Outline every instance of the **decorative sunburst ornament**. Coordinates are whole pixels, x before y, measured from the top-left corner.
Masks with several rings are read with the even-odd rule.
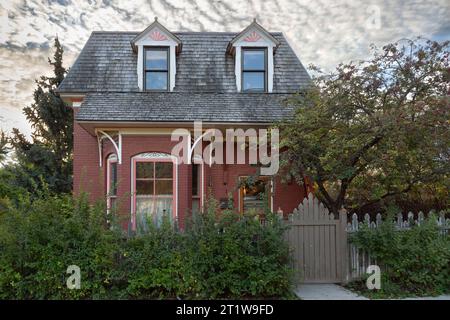
[[[158,30],[156,29],[150,33],[150,38],[155,41],[162,41],[167,40],[167,37]]]
[[[261,39],[261,37],[257,32],[253,31],[244,39],[244,41],[249,42],[255,42]]]

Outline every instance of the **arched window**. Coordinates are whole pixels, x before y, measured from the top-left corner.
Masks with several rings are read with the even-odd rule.
[[[148,222],[151,221],[157,225],[159,225],[164,214],[174,220],[177,216],[177,165],[176,158],[169,154],[152,152],[140,154],[132,158],[132,187],[133,201],[132,205],[133,209],[132,222],[134,230],[145,231],[148,226]]]

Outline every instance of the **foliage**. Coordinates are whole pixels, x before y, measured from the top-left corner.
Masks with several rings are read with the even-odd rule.
[[[196,215],[192,224],[186,232],[187,242],[191,249],[193,271],[197,274],[195,277],[202,280],[199,284],[199,289],[196,296],[201,298],[210,297],[227,297],[236,298],[244,296],[253,297],[276,297],[288,293],[290,284],[289,251],[283,238],[284,228],[281,222],[274,214],[266,214],[265,226],[261,225],[258,217],[253,213],[247,213],[242,216],[231,210],[224,211],[216,218],[216,205],[210,203],[207,212],[202,215]]]
[[[32,184],[41,185],[41,177],[51,190],[55,192],[70,192],[72,187],[72,150],[73,146],[72,129],[72,110],[62,100],[56,90],[66,74],[66,70],[63,66],[63,49],[57,37],[54,44],[55,52],[52,60],[48,60],[53,69],[53,76],[42,76],[36,81],[37,87],[34,92],[34,103],[22,110],[33,129],[31,142],[15,127],[10,140],[16,160],[16,164],[10,164],[4,169],[17,176],[19,181],[23,181],[23,187],[31,191]]]
[[[258,219],[252,214],[241,216],[230,210],[217,213],[217,203],[211,199],[205,213],[196,213],[187,221],[184,232],[175,232],[167,217],[160,228],[151,228],[147,234],[130,240],[125,259],[125,269],[129,271],[128,293],[134,298],[204,298],[280,297],[288,294],[290,287],[289,250],[283,239],[283,227],[276,217],[271,215],[266,226],[262,226]]]
[[[301,180],[308,176],[316,183],[317,196],[335,215],[342,206],[349,208],[362,208],[388,200],[395,196],[413,192],[420,193],[427,185],[443,191],[439,193],[428,192],[429,198],[438,197],[444,207],[449,205],[450,167],[449,163],[450,135],[449,81],[450,77],[449,58],[449,41],[441,43],[419,39],[387,45],[380,50],[375,48],[372,60],[356,63],[340,64],[333,73],[317,75],[309,89],[296,95],[289,102],[297,106],[294,117],[286,122],[279,123],[282,155],[281,164],[288,173]]]
[[[5,161],[9,151],[8,140],[8,138],[4,131],[0,130],[0,164],[1,164]]]
[[[105,223],[104,210],[101,206],[89,206],[84,196],[75,201],[69,196],[50,196],[47,189],[38,198],[31,201],[25,197],[18,206],[11,206],[8,211],[0,212],[0,299],[48,299],[93,298],[108,297],[110,290],[109,282],[115,262],[115,253],[118,249],[118,236],[104,227]],[[65,282],[67,266],[76,265],[82,269],[82,285],[80,290],[68,290]]]
[[[132,298],[136,299],[149,298],[207,298],[282,297],[288,294],[291,285],[287,243],[282,239],[283,227],[275,216],[269,216],[264,226],[252,215],[239,216],[230,210],[217,215],[217,203],[211,203],[207,212],[196,214],[186,226],[183,232],[174,229],[167,217],[163,219],[162,225],[157,228],[150,221],[148,233],[125,239],[114,221],[110,221],[108,229],[104,205],[89,205],[84,197],[74,200],[68,195],[53,196],[45,190],[32,199],[25,194],[16,205],[9,200],[7,210],[0,210],[0,299],[75,299]],[[69,290],[66,286],[68,265],[78,265],[81,270],[81,290]]]
[[[424,221],[421,225],[414,225],[408,230],[396,231],[393,223],[383,222],[380,227],[371,229],[366,226],[351,237],[352,242],[369,253],[382,268],[381,296],[397,296],[405,292],[416,295],[433,295],[443,293],[450,289],[450,240],[448,235],[442,235],[436,222],[436,218],[432,216]],[[392,221],[394,217],[390,216],[387,221]]]

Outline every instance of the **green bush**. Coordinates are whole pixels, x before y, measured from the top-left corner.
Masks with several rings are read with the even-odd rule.
[[[133,298],[206,298],[281,297],[289,293],[291,283],[289,263],[289,249],[283,238],[284,227],[274,215],[269,215],[267,225],[263,227],[253,214],[239,215],[230,210],[224,211],[219,215],[216,214],[216,204],[210,204],[205,213],[193,215],[186,223],[184,232],[176,232],[167,218],[160,228],[153,227],[145,234],[128,241],[125,261],[123,265],[128,272],[128,283],[127,292]]]
[[[194,215],[186,224],[185,230],[177,231],[166,217],[158,228],[150,223],[148,232],[127,238],[116,228],[108,227],[104,205],[89,205],[85,196],[75,200],[70,196],[53,196],[45,193],[32,199],[25,196],[15,205],[9,203],[7,210],[0,211],[0,299],[99,299],[110,298],[117,299],[180,298],[184,299],[205,298],[281,297],[288,294],[291,285],[287,245],[283,239],[283,225],[274,217],[269,215],[265,227],[252,214],[241,216],[229,210],[217,216],[215,204],[207,212]],[[81,290],[69,290],[66,286],[66,281],[69,276],[66,272],[68,265],[78,265],[81,271]]]
[[[178,296],[183,296],[189,292],[190,282],[186,274],[189,270],[185,264],[188,259],[186,253],[183,249],[183,234],[174,230],[167,217],[164,217],[161,226],[157,228],[150,222],[148,222],[149,230],[144,234],[129,239],[124,247],[123,256],[123,261],[120,267],[127,280],[126,293],[131,298],[143,299],[148,298],[174,298]]]
[[[191,262],[193,277],[198,280],[196,284],[196,297],[205,298],[230,297],[235,298],[244,297],[277,297],[285,295],[290,290],[291,276],[291,271],[289,267],[289,249],[283,238],[284,228],[276,216],[270,214],[266,216],[266,225],[262,227],[258,217],[251,213],[241,216],[230,210],[225,211],[217,218],[214,210],[210,209],[202,215],[194,216],[192,224],[185,232],[187,249]]]
[[[119,244],[117,235],[105,228],[104,208],[100,206],[88,206],[85,196],[75,201],[69,196],[47,196],[31,201],[22,200],[19,206],[10,208],[0,214],[0,299],[55,299],[78,298],[97,298],[106,297],[110,291],[109,280],[115,264],[115,255]],[[66,286],[66,278],[70,275],[66,273],[68,265],[78,265],[82,271],[82,285],[80,290],[69,290]]]
[[[379,295],[396,296],[404,294],[421,295],[434,295],[446,292],[450,289],[450,241],[448,235],[442,235],[437,225],[435,216],[431,216],[420,225],[413,225],[410,229],[397,231],[393,223],[382,223],[380,227],[372,229],[365,227],[351,237],[352,242],[369,253],[375,258],[382,269],[382,286]],[[386,220],[392,221],[392,216]]]

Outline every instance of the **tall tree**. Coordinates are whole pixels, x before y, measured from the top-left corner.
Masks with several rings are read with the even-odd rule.
[[[66,70],[63,66],[63,49],[57,37],[54,42],[55,51],[52,59],[48,59],[49,64],[53,67],[53,76],[42,76],[36,81],[37,87],[34,92],[34,102],[29,106],[24,108],[23,111],[32,128],[31,142],[17,128],[13,128],[13,134],[10,141],[15,153],[18,163],[22,170],[26,172],[37,186],[43,180],[48,184],[50,189],[56,192],[70,192],[72,184],[72,151],[73,147],[72,128],[72,111],[63,101],[56,90],[65,77]]]
[[[417,39],[387,45],[380,49],[373,48],[373,57],[368,61],[339,65],[333,73],[317,75],[309,89],[293,97],[290,101],[298,106],[293,118],[280,125],[282,141],[280,146],[285,148],[281,164],[300,180],[305,176],[311,177],[316,186],[316,194],[329,209],[336,213],[343,206],[350,208],[359,208],[383,201],[397,195],[419,190],[429,184],[441,184],[448,200],[449,175],[450,127],[450,94],[449,41],[441,43]]]
[[[1,130],[0,131],[0,164],[2,164],[6,159],[9,152],[8,139],[8,138],[5,132]]]

